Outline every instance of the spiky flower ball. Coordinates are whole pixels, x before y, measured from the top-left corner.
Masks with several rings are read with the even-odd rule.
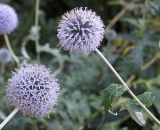
[[[0,4],[0,35],[9,33],[11,32],[17,27],[18,23],[18,19],[17,15],[15,11],[11,6],[4,4]]]
[[[89,53],[93,51],[99,46],[100,46],[100,42],[101,42],[104,36],[104,25],[101,19],[96,13],[91,10],[89,10],[85,7],[81,7],[79,8],[75,8],[69,12],[68,12],[63,15],[58,27],[58,32],[57,36],[59,40],[59,45],[65,50],[72,52],[85,53]]]
[[[7,94],[12,106],[13,106],[20,109],[21,112],[25,115],[31,116],[32,117],[36,117],[43,116],[49,113],[55,106],[57,102],[59,93],[60,91],[59,85],[57,81],[53,75],[51,73],[44,65],[31,64],[21,67],[20,69],[13,73],[11,78],[10,78],[8,83]]]
[[[7,63],[11,61],[12,59],[12,57],[8,49],[6,48],[1,48],[0,51],[0,63],[6,64]]]
[[[117,34],[115,30],[111,29],[109,31],[108,29],[105,33],[105,38],[110,41],[114,40],[117,36]]]

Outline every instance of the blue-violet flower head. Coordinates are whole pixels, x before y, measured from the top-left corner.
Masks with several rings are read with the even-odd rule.
[[[27,115],[33,117],[40,117],[50,113],[53,109],[57,103],[58,97],[60,92],[60,88],[57,79],[51,73],[44,65],[33,64],[29,64],[23,66],[15,72],[14,71],[11,78],[10,78],[8,83],[7,94],[10,101],[11,105],[17,108],[25,115]]]
[[[12,59],[12,57],[8,49],[6,48],[1,48],[0,51],[0,63],[1,63],[5,64],[10,62]]]
[[[87,9],[87,7],[81,7],[79,8],[75,8],[68,12],[63,15],[58,27],[58,32],[57,36],[59,40],[59,43],[60,47],[67,51],[81,53],[90,53],[96,49],[100,44],[103,39],[104,35],[104,26],[103,22],[99,16],[97,16],[97,14],[91,10]]]
[[[14,9],[10,6],[6,4],[0,4],[0,35],[1,35],[5,34],[10,33],[17,27],[18,23],[18,17]]]
[[[116,40],[117,35],[116,31],[112,29],[108,30],[105,32],[105,38],[110,41],[114,40],[115,38]]]

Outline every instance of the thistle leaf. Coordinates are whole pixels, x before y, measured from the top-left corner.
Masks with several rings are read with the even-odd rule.
[[[103,103],[102,103],[105,108],[108,109],[112,108],[112,104],[120,97],[121,97],[123,93],[127,90],[123,85],[117,84],[111,84],[111,85],[107,87],[107,88],[103,90],[102,94],[103,98]]]

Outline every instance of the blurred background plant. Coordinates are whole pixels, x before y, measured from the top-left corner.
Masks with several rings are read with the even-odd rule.
[[[35,40],[38,32],[40,43],[39,49],[40,53],[40,62],[51,68],[60,80],[61,88],[61,94],[57,109],[49,117],[36,119],[25,117],[20,114],[16,115],[4,128],[4,130],[60,130],[144,130],[160,130],[160,127],[153,123],[149,118],[139,107],[133,100],[129,99],[129,95],[127,93],[114,93],[119,96],[124,95],[116,101],[117,97],[108,97],[110,96],[108,92],[113,87],[118,89],[122,87],[111,83],[119,83],[118,81],[97,55],[93,53],[90,55],[70,54],[57,48],[58,41],[56,37],[57,33],[57,26],[62,14],[67,11],[77,6],[86,6],[94,10],[100,15],[107,26],[104,40],[100,49],[109,60],[135,93],[144,102],[157,117],[160,117],[160,41],[160,0],[106,0],[83,0],[79,1],[71,0],[50,0],[40,1],[39,22],[40,26],[37,30],[34,25],[35,15],[35,0],[0,0],[3,2],[7,3],[14,7],[19,15],[20,21],[18,29],[10,35],[10,39],[13,49],[22,63],[37,63]],[[11,62],[4,65],[1,61],[0,90],[0,121],[3,121],[6,116],[13,110],[9,104],[5,92],[5,88],[8,78],[15,67],[15,63]],[[0,47],[4,49],[5,43],[2,36],[0,37],[1,42]],[[10,54],[4,55],[6,56],[0,54],[0,58],[8,58]],[[112,108],[110,112],[102,107]],[[110,102],[112,104],[106,104],[106,101]],[[142,124],[146,119],[146,125]],[[108,93],[104,95],[101,93]],[[142,127],[138,125],[145,125]],[[109,85],[108,89],[105,88]],[[110,100],[113,99],[114,103]]]

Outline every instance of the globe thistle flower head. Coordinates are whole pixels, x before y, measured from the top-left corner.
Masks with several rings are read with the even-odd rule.
[[[117,34],[115,30],[111,29],[109,31],[108,29],[105,33],[105,38],[110,41],[114,40],[117,36]]]
[[[6,4],[0,4],[0,35],[6,34],[11,32],[17,27],[18,23],[18,18],[16,13],[14,9],[10,6]]]
[[[57,36],[59,40],[59,46],[65,50],[72,52],[85,53],[89,53],[93,51],[99,46],[100,46],[100,42],[102,41],[104,34],[104,25],[101,19],[96,13],[91,10],[89,10],[85,7],[81,7],[79,8],[75,8],[68,12],[63,15],[58,27],[58,32]]]
[[[10,78],[8,83],[7,94],[12,106],[16,107],[17,108],[25,115],[31,116],[32,117],[36,117],[43,116],[47,114],[54,108],[57,103],[58,97],[60,90],[57,80],[51,73],[44,65],[30,64],[28,65],[22,66],[20,69],[13,73],[11,78]]]
[[[4,48],[1,48],[0,51],[0,63],[4,63],[3,64],[9,63],[12,59],[12,57],[8,49]]]

